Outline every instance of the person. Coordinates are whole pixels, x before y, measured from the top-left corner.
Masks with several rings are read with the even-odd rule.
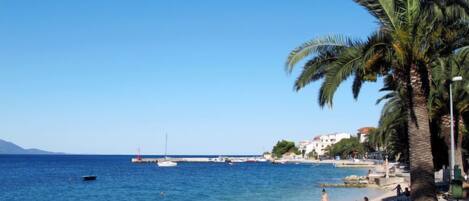
[[[404,194],[406,197],[410,197],[410,192],[408,187],[406,187],[404,193]]]
[[[400,196],[401,194],[402,189],[400,184],[399,184],[392,190],[396,190],[397,194],[397,196]]]
[[[369,168],[368,173],[366,177],[367,180],[370,180],[371,168],[370,170]]]
[[[328,196],[328,195],[325,189],[322,189],[322,192],[321,201],[329,201]]]
[[[364,199],[364,201],[369,201],[369,198],[365,196]]]

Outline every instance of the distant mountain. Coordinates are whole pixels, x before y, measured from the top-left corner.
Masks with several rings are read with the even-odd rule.
[[[45,151],[37,149],[25,149],[13,143],[6,141],[0,139],[0,154],[59,154],[61,153],[57,153]]]

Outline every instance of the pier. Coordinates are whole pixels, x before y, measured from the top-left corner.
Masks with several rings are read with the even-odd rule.
[[[175,162],[210,162],[210,158],[165,158],[167,159],[163,158],[132,158],[131,161],[133,163],[155,163],[159,161],[165,160],[169,160]]]
[[[261,157],[176,157],[170,158],[172,157],[164,158],[149,158],[137,157],[131,159],[132,164],[133,163],[156,163],[159,161],[168,160],[174,162],[231,162],[235,163],[240,162],[267,162],[267,160]]]

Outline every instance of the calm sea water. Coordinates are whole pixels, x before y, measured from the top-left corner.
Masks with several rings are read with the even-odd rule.
[[[345,169],[335,168],[331,165],[292,164],[282,165],[275,165],[268,163],[242,163],[231,165],[220,163],[179,163],[176,168],[160,168],[153,164],[134,164],[130,163],[131,156],[93,156],[71,155],[38,156],[26,155],[0,155],[0,200],[33,200],[37,201],[62,200],[114,201],[127,200],[205,201],[315,201],[320,200],[321,189],[318,183],[340,183],[342,178],[350,174],[363,175],[368,171],[364,169]],[[329,188],[327,189],[331,201],[338,200],[362,200],[363,196],[377,195],[379,191],[368,189],[357,189]],[[83,182],[81,176],[90,174],[98,175],[97,181]]]

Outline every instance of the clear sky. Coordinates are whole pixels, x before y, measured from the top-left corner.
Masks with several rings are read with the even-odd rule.
[[[329,34],[341,34],[361,38],[365,37],[377,27],[374,18],[351,0],[313,0],[283,1],[263,0],[259,1],[243,0],[220,1],[216,0],[187,1],[179,0],[144,0],[140,1],[96,0],[2,0],[0,4],[0,138],[25,147],[72,153],[134,154],[139,146],[144,154],[158,154],[164,151],[164,132],[169,133],[169,154],[257,154],[270,149],[275,142],[282,139],[298,140],[309,139],[316,135],[336,131],[356,132],[359,127],[376,125],[382,107],[375,105],[381,83],[365,85],[357,102],[353,100],[350,81],[343,84],[337,93],[333,109],[321,109],[317,103],[318,83],[298,93],[293,91],[293,82],[298,71],[289,77],[284,70],[284,63],[289,51],[306,40]]]

